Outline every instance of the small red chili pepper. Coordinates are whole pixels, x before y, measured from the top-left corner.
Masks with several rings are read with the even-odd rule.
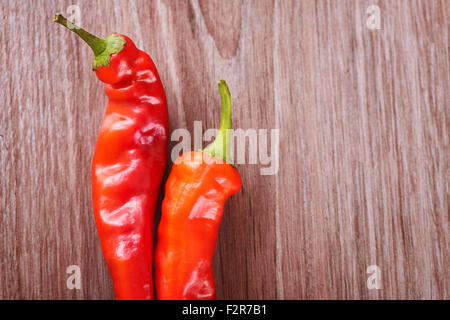
[[[216,293],[212,267],[212,260],[225,202],[229,197],[239,191],[241,187],[241,179],[237,170],[230,163],[229,156],[228,143],[231,126],[231,111],[230,94],[225,81],[221,80],[218,85],[220,90],[222,106],[220,126],[219,132],[214,142],[202,151],[190,152],[179,157],[175,162],[165,187],[165,197],[163,201],[161,221],[158,230],[157,244],[155,254],[155,283],[158,299],[166,300],[177,299],[216,299]]]
[[[152,268],[152,236],[154,213],[159,189],[166,163],[168,132],[168,114],[165,93],[155,65],[146,53],[137,49],[132,40],[123,35],[113,34],[102,40],[74,25],[57,13],[55,21],[70,29],[82,38],[92,49],[95,55],[93,67],[99,79],[106,84],[105,92],[109,99],[103,122],[98,137],[92,164],[92,188],[94,213],[102,248],[113,282],[116,299],[153,299]]]

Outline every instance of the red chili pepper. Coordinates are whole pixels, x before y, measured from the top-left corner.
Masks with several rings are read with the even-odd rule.
[[[158,299],[216,299],[216,293],[212,267],[212,260],[225,201],[233,194],[239,191],[241,187],[241,180],[238,171],[230,164],[228,148],[229,132],[231,128],[231,111],[230,94],[225,81],[221,80],[219,84],[222,106],[220,126],[219,132],[214,142],[202,151],[197,151],[184,154],[176,160],[166,184],[165,197],[163,201],[161,221],[158,230],[157,244],[155,254],[155,283]]]
[[[163,87],[154,63],[146,53],[138,49],[130,39],[123,35],[113,34],[102,40],[74,25],[57,13],[55,21],[75,32],[94,50],[94,69],[98,78],[106,84],[105,92],[109,99],[103,122],[98,137],[92,164],[92,185],[94,213],[102,248],[113,282],[116,299],[153,299],[152,268],[152,236],[154,213],[159,189],[166,163],[168,131],[168,116],[166,99]]]

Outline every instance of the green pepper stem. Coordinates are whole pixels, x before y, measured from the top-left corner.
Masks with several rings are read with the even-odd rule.
[[[214,141],[203,150],[203,152],[207,153],[216,158],[221,159],[231,164],[229,145],[231,125],[231,98],[228,86],[224,80],[220,80],[218,83],[221,99],[221,117],[220,122],[219,131]]]
[[[69,21],[65,17],[58,13],[54,17],[54,21],[62,25],[75,33],[79,36],[90,46],[93,51],[95,56],[98,56],[106,49],[107,45],[106,41],[97,37],[86,31],[80,27]]]

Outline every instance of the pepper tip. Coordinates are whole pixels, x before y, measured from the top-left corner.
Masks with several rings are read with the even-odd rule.
[[[227,84],[225,80],[224,79],[220,79],[217,84],[218,84],[219,90],[224,90],[224,92],[226,92],[229,96],[229,89]]]
[[[58,22],[59,19],[61,15],[60,13],[55,13],[53,20],[54,22]]]

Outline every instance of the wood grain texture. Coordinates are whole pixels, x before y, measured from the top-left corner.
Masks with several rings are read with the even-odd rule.
[[[418,1],[261,1],[168,1],[7,1],[0,1],[0,72],[2,109],[0,113],[0,299],[112,299],[112,287],[97,236],[91,203],[90,166],[95,141],[106,103],[102,86],[90,71],[92,55],[87,45],[51,21],[55,12],[65,13],[70,4],[80,5],[82,26],[101,37],[115,31],[128,35],[154,59],[166,89],[172,130],[185,127],[192,132],[195,119],[203,122],[203,129],[216,127],[219,117],[217,79],[226,78],[232,94],[233,124],[235,128],[280,129],[280,167],[277,175],[261,176],[259,165],[238,165],[243,181],[243,190],[228,202],[222,222],[214,264],[219,299],[449,299],[449,290],[449,100],[449,1]],[[82,275],[82,290],[66,289],[66,267],[79,264]],[[366,8],[375,3],[381,8],[381,30],[368,30]],[[366,285],[368,265],[381,267],[381,290],[369,290]]]

